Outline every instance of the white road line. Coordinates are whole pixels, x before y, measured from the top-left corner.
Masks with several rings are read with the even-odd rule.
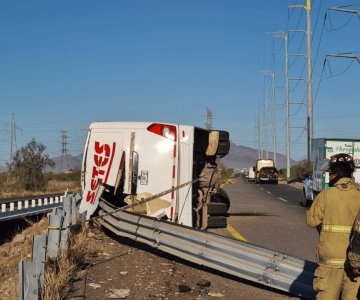
[[[260,188],[260,190],[263,190],[263,188]]]
[[[288,202],[288,200],[281,198],[277,198],[280,200],[284,202]]]
[[[268,194],[272,194],[272,192],[268,191],[267,192]]]

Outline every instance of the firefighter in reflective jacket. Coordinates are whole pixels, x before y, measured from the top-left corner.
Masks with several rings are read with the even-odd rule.
[[[341,299],[356,299],[360,281],[355,273],[353,273],[347,258],[347,252],[350,241],[350,236],[355,219],[360,207],[360,191],[355,184],[352,177],[355,167],[352,157],[347,154],[337,154],[330,158],[328,170],[330,174],[330,188],[320,192],[307,212],[307,224],[311,227],[317,227],[320,232],[317,255],[319,265],[314,274],[313,286],[317,294],[317,299],[338,300],[341,294]]]

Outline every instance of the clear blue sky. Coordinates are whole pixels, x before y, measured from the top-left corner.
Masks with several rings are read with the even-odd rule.
[[[86,130],[92,121],[160,121],[202,126],[206,123],[206,107],[214,113],[213,127],[230,131],[231,138],[235,144],[258,148],[258,130],[256,126],[260,111],[264,111],[264,94],[267,102],[267,115],[270,116],[271,77],[261,71],[276,70],[276,101],[278,152],[285,153],[284,66],[283,39],[272,37],[268,32],[305,29],[305,11],[301,9],[288,9],[289,5],[305,5],[305,0],[270,1],[260,0],[245,1],[233,0],[136,0],[108,1],[102,0],[24,1],[2,0],[0,4],[0,166],[8,162],[11,143],[11,119],[14,112],[18,130],[16,135],[18,148],[35,138],[46,146],[51,157],[61,156],[61,130],[67,130],[69,154],[77,155],[82,152]],[[360,19],[354,15],[345,13],[330,13],[324,23],[325,13],[329,7],[352,4],[351,9],[360,9],[360,1],[313,0],[312,11],[314,82],[314,137],[349,137],[360,138],[359,101],[360,64],[349,59],[332,59],[322,73],[325,55],[343,52],[360,53]],[[291,108],[291,157],[301,159],[306,157],[306,106],[292,103]],[[304,33],[290,33],[289,53],[305,53]],[[291,56],[289,77],[306,77],[306,71],[302,74],[305,58]],[[303,102],[306,91],[303,81],[297,85],[291,82],[290,102]],[[272,122],[269,117],[269,150],[272,151]]]

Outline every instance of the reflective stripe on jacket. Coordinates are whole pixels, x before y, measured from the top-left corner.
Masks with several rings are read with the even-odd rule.
[[[307,212],[307,222],[308,226],[313,227],[322,226],[318,247],[318,260],[319,264],[334,267],[343,267],[346,260],[346,253],[350,240],[350,235],[357,213],[360,208],[360,192],[350,178],[341,178],[334,186],[318,194],[309,210]]]

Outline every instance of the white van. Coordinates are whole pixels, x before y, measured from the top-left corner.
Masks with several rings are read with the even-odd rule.
[[[249,167],[248,170],[248,174],[247,178],[248,182],[254,182],[255,180],[255,174],[254,169],[253,167]]]
[[[105,200],[119,207],[134,203],[165,191],[173,189],[171,192],[147,203],[138,206],[133,211],[164,219],[184,225],[205,229],[209,227],[226,227],[226,214],[230,204],[227,195],[218,187],[218,163],[220,158],[228,153],[230,145],[228,132],[202,129],[193,126],[172,124],[144,122],[97,122],[90,125],[84,152],[82,167],[82,183],[83,197],[80,207],[80,212],[86,212],[87,219],[96,211],[100,197]],[[189,183],[184,188],[176,189],[180,184]]]

